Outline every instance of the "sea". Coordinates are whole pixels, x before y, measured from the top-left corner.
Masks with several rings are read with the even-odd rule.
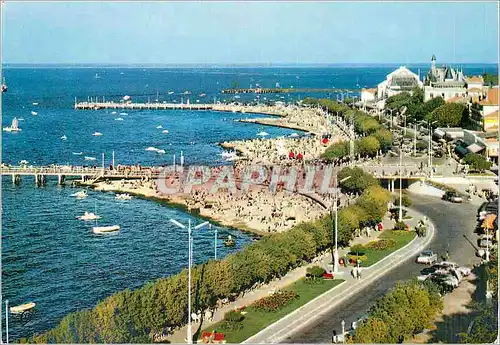
[[[2,132],[2,163],[16,165],[23,159],[36,166],[56,164],[93,166],[110,165],[114,154],[115,164],[139,164],[143,166],[171,164],[183,154],[185,164],[225,165],[219,143],[225,141],[257,138],[256,133],[266,130],[270,137],[287,136],[297,131],[234,121],[238,119],[261,117],[265,115],[225,112],[178,110],[115,110],[74,110],[74,102],[92,99],[120,101],[126,95],[136,102],[156,101],[197,104],[219,102],[277,102],[294,103],[306,97],[327,97],[335,100],[360,93],[343,94],[337,90],[374,87],[399,65],[335,65],[316,67],[166,67],[148,68],[124,66],[4,66],[3,75],[8,85],[8,91],[2,94],[2,127],[9,126],[16,116],[22,131],[16,133]],[[79,200],[70,195],[79,190],[68,185],[58,187],[56,178],[49,178],[45,187],[36,187],[32,176],[22,177],[20,185],[14,185],[10,176],[3,176],[1,185],[2,197],[2,300],[12,306],[34,301],[37,305],[32,311],[21,316],[9,314],[9,342],[53,328],[67,313],[92,307],[101,300],[122,289],[135,289],[151,281],[174,274],[187,267],[187,232],[171,223],[170,218],[186,224],[190,219],[194,226],[206,220],[168,204],[136,197],[129,201],[116,201],[113,194],[90,191],[87,198]],[[214,235],[214,228],[194,231],[194,261],[199,264],[213,257],[216,244],[218,259],[239,250],[254,240],[254,235],[218,225],[218,239]],[[332,89],[321,93],[254,94],[222,95],[221,89],[258,87],[272,87]],[[91,229],[96,223],[77,220],[87,210],[103,216],[98,225],[120,224],[121,230],[118,234],[106,236],[93,235]],[[476,75],[484,72],[497,73],[497,65],[463,65],[466,75]],[[225,247],[222,242],[230,233],[238,244],[233,248]],[[429,65],[409,65],[413,71],[427,72]],[[2,307],[2,335],[5,342],[5,308]],[[165,154],[145,150],[148,146],[165,150]],[[94,136],[93,132],[101,132],[103,136]]]

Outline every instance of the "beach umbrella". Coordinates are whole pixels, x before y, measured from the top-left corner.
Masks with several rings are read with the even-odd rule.
[[[303,155],[300,153],[297,154],[297,159],[302,160],[303,159]]]
[[[329,139],[327,138],[323,138],[322,140],[322,144],[325,145],[327,145],[329,141]]]
[[[295,157],[295,155],[293,151],[290,151],[288,156],[289,156],[290,159],[294,159]]]

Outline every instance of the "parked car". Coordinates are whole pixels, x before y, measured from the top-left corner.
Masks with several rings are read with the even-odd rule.
[[[417,257],[416,262],[419,263],[432,265],[433,264],[437,261],[437,254],[435,253],[431,250],[425,250]]]
[[[471,269],[467,267],[463,266],[459,266],[457,263],[449,261],[443,261],[437,264],[434,266],[439,267],[445,269],[451,270],[455,269],[456,270],[463,276],[467,276],[471,273]]]
[[[455,203],[461,203],[463,202],[463,198],[455,192],[451,191],[447,191],[443,196],[442,199],[448,201]]]

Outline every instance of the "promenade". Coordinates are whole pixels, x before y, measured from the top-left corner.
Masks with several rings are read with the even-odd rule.
[[[248,339],[243,343],[274,343],[283,341],[291,334],[308,325],[309,322],[361,290],[368,287],[373,281],[393,269],[406,258],[416,255],[429,244],[435,233],[434,225],[431,223],[426,237],[416,238],[406,246],[396,251],[369,267],[361,269],[362,280],[355,280],[350,273],[351,268],[340,267],[340,273],[336,278],[344,279],[344,282],[296,310]],[[224,319],[225,313],[236,308],[249,305],[277,290],[285,287],[305,276],[307,268],[318,265],[323,267],[328,271],[332,269],[331,262],[331,251],[328,250],[311,263],[292,270],[283,277],[244,294],[234,302],[228,303],[215,311],[211,320],[203,320],[202,329],[210,329],[210,326]],[[173,343],[186,343],[187,326],[174,331],[167,339]],[[357,237],[351,245],[367,243],[377,238],[381,233],[372,231],[368,236]],[[405,221],[412,227],[425,216],[409,208],[408,213],[413,219]],[[386,216],[383,220],[384,228],[391,228],[394,222]],[[339,248],[339,257],[346,255],[349,250],[348,248]],[[194,323],[193,328],[193,334],[199,327],[199,323]]]

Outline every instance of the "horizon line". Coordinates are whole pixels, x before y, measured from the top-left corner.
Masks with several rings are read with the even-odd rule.
[[[264,63],[260,62],[252,63],[110,63],[88,62],[77,63],[67,62],[61,62],[39,63],[35,62],[31,63],[19,62],[2,62],[1,68],[18,67],[119,67],[123,68],[132,67],[146,67],[151,68],[174,67],[196,67],[200,68],[239,67],[309,67],[322,66],[343,67],[372,66],[401,66],[424,65],[430,65],[429,61],[424,62],[408,62],[404,63],[398,62],[346,62],[324,63],[276,63],[270,62]],[[457,66],[464,65],[498,65],[498,62],[465,62],[457,63],[443,61],[438,65],[453,65]]]

